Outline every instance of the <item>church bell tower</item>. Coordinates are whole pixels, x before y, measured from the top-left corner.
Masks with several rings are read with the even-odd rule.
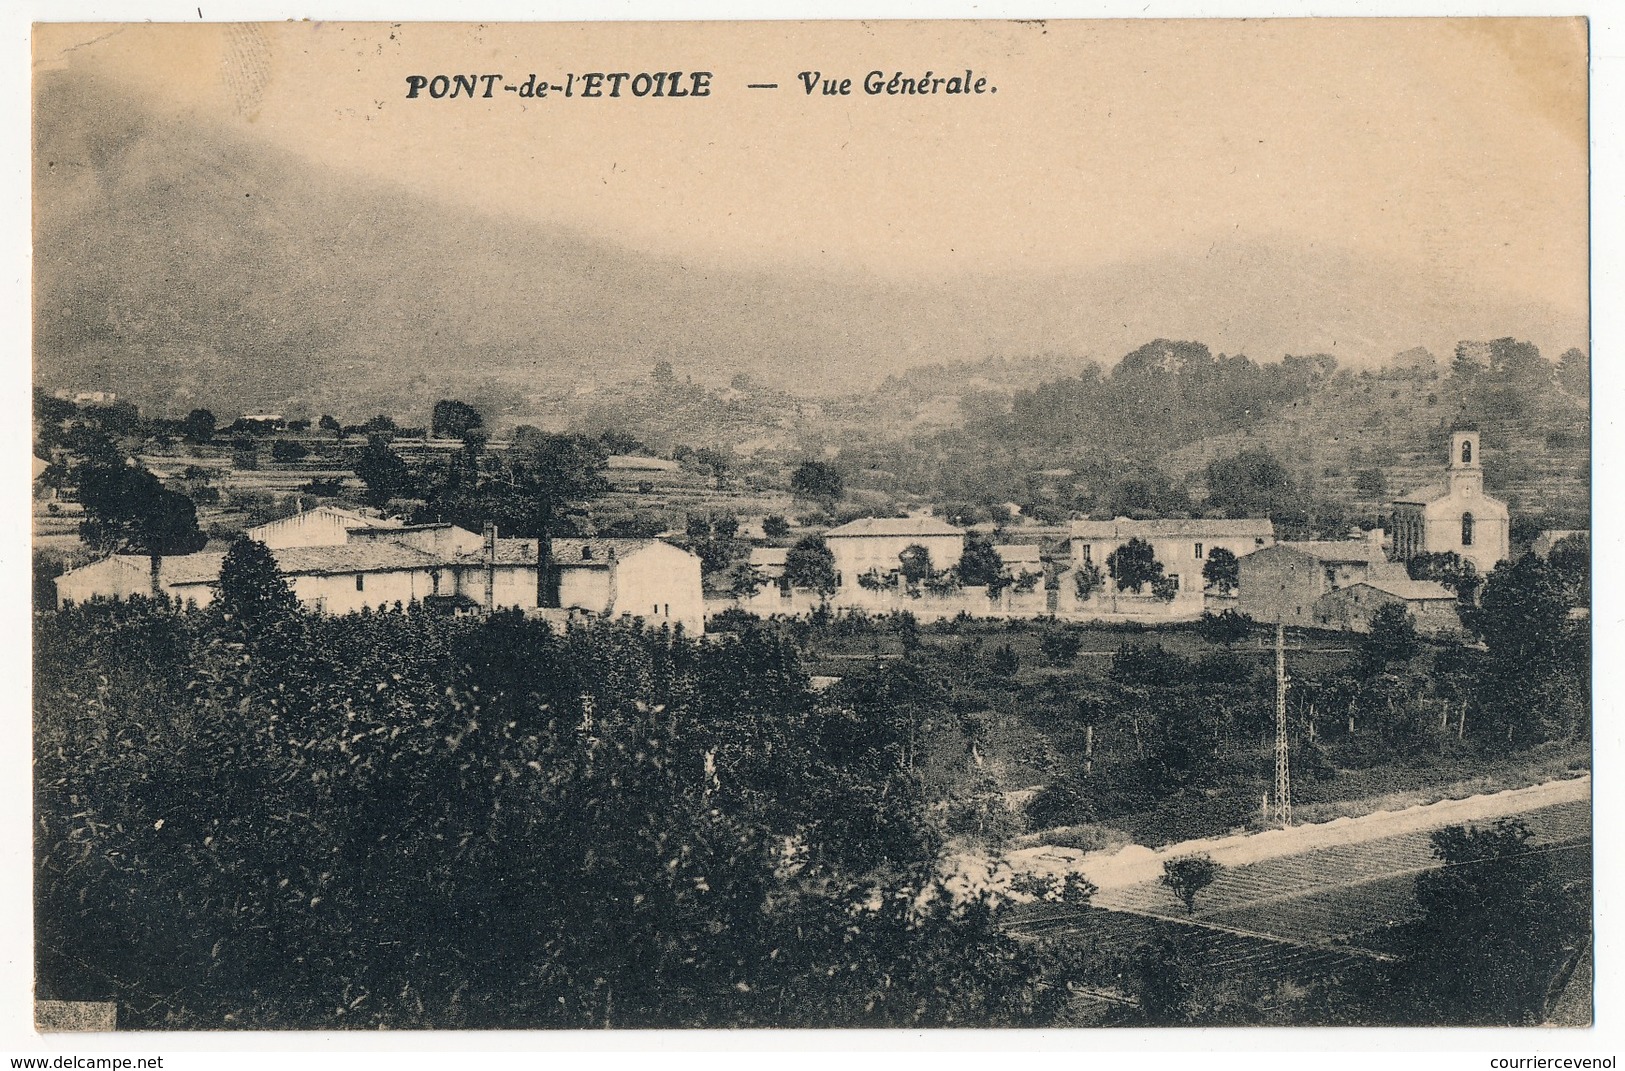
[[[1475,497],[1482,494],[1483,476],[1480,453],[1479,432],[1459,430],[1453,433],[1451,439],[1451,458],[1448,473],[1450,493],[1467,497]]]

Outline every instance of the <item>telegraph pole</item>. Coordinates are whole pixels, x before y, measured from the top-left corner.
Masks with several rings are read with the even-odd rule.
[[[1285,827],[1291,826],[1291,804],[1287,707],[1286,702],[1288,678],[1285,671],[1284,625],[1277,623],[1275,639],[1276,693],[1275,795],[1273,817]]]

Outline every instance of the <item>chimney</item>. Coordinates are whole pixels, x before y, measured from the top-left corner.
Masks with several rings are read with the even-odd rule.
[[[485,608],[487,612],[493,611],[495,606],[494,596],[495,566],[496,562],[497,528],[493,522],[486,522],[483,528],[485,561],[486,565]]]

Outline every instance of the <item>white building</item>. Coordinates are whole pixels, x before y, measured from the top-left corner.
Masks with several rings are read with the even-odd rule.
[[[550,569],[554,582],[552,603],[560,608],[578,609],[613,617],[635,616],[652,625],[681,624],[691,635],[704,633],[704,605],[700,559],[692,553],[654,539],[590,539],[552,539]]]
[[[1445,481],[1420,487],[1393,502],[1393,554],[1397,561],[1407,561],[1421,554],[1453,552],[1476,566],[1479,574],[1487,574],[1499,562],[1508,559],[1510,550],[1509,510],[1505,503],[1485,494],[1478,431],[1458,431],[1452,434],[1450,461]]]
[[[398,520],[375,517],[331,506],[322,506],[249,529],[245,534],[248,538],[261,542],[273,550],[294,547],[325,546],[341,545],[349,542],[349,533],[355,529],[393,529],[402,527]]]
[[[889,518],[861,518],[827,531],[823,537],[834,558],[838,584],[842,591],[858,590],[858,577],[872,571],[889,574],[899,570],[901,552],[916,544],[927,551],[933,571],[943,572],[957,565],[963,552],[965,535],[963,530],[934,517]]]
[[[331,614],[432,603],[437,600],[470,608],[537,610],[540,606],[573,609],[604,616],[639,618],[650,624],[681,624],[692,634],[704,633],[704,613],[700,560],[690,553],[657,540],[561,539],[550,541],[550,568],[542,574],[538,540],[485,538],[447,524],[407,528],[398,542],[372,530],[347,544],[277,547],[271,550],[295,595],[308,609]],[[150,558],[137,555],[116,555],[61,575],[56,582],[59,606],[99,598],[120,599],[151,594]],[[217,597],[222,552],[161,557],[158,590],[171,598],[205,607]]]
[[[1180,591],[1201,592],[1204,588],[1203,570],[1214,549],[1225,549],[1239,558],[1276,543],[1272,522],[1267,519],[1245,519],[1165,518],[1141,520],[1120,517],[1109,521],[1080,520],[1072,522],[1070,540],[1073,569],[1093,565],[1109,585],[1108,557],[1131,539],[1139,539],[1151,545],[1156,561],[1162,564],[1164,575],[1176,579]]]

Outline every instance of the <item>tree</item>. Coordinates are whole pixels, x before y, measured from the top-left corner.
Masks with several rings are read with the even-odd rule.
[[[790,526],[787,520],[781,515],[774,514],[765,516],[762,523],[763,532],[766,537],[772,539],[782,539],[789,534]]]
[[[737,537],[739,526],[738,518],[730,514],[724,514],[712,519],[711,527],[714,537],[719,540],[730,541]]]
[[[483,416],[472,406],[459,400],[443,399],[436,402],[432,410],[431,427],[432,433],[435,437],[461,439],[472,429],[483,426]]]
[[[1233,552],[1223,547],[1214,547],[1209,552],[1203,567],[1203,579],[1210,588],[1225,594],[1233,593],[1239,585],[1239,560]]]
[[[1362,668],[1367,675],[1383,672],[1393,662],[1407,662],[1417,654],[1421,648],[1414,621],[1404,603],[1392,602],[1379,607],[1371,618],[1368,631],[1357,639],[1356,647]]]
[[[1108,570],[1119,590],[1138,592],[1146,585],[1152,584],[1163,578],[1163,565],[1155,559],[1154,550],[1149,543],[1137,537],[1133,537],[1107,556]]]
[[[216,418],[210,410],[202,408],[195,408],[189,412],[182,422],[182,432],[188,441],[198,444],[205,444],[211,442],[217,426]]]
[[[514,429],[512,448],[492,463],[490,459],[477,470],[465,465],[462,475],[429,490],[424,507],[413,512],[417,520],[445,520],[476,531],[490,521],[504,534],[520,538],[539,538],[571,532],[570,509],[609,490],[604,474],[608,458],[601,440],[579,435],[548,434],[525,424]]]
[[[367,444],[357,455],[352,468],[365,485],[364,501],[373,508],[382,509],[394,498],[406,496],[412,489],[410,472],[405,462],[391,450],[385,438],[372,434]]]
[[[1229,646],[1247,637],[1255,623],[1250,616],[1232,609],[1227,609],[1217,614],[1205,610],[1197,623],[1198,632],[1207,642]]]
[[[973,533],[966,537],[961,556],[955,568],[961,583],[966,586],[986,586],[992,595],[1003,580],[1003,562],[987,539],[979,534]]]
[[[1141,1017],[1154,1026],[1174,1026],[1189,1023],[1194,1013],[1195,987],[1191,979],[1196,972],[1179,934],[1170,932],[1159,932],[1157,936],[1136,946],[1131,959]]]
[[[1284,465],[1269,452],[1262,450],[1246,450],[1226,459],[1216,459],[1207,466],[1205,478],[1209,493],[1208,504],[1233,518],[1254,517],[1271,517],[1296,509],[1298,496],[1293,480]]]
[[[76,477],[86,517],[79,528],[82,541],[100,553],[145,553],[150,559],[152,595],[160,594],[160,568],[162,556],[196,553],[205,547],[208,538],[198,527],[195,505],[187,495],[164,488],[151,472],[133,465],[81,465]]]
[[[318,421],[318,427],[322,430],[331,432],[342,437],[342,425],[336,418],[328,414],[323,414]]]
[[[1082,637],[1077,633],[1064,628],[1052,628],[1043,632],[1040,637],[1040,650],[1049,663],[1056,666],[1070,665],[1076,658],[1082,646]]]
[[[1420,553],[1406,562],[1407,573],[1411,579],[1438,582],[1454,591],[1462,604],[1469,606],[1473,604],[1477,593],[1483,582],[1474,563],[1470,560],[1461,558],[1455,551]]]
[[[1387,485],[1385,476],[1380,469],[1366,468],[1354,472],[1354,483],[1355,491],[1363,497],[1380,500],[1386,499],[1387,493]]]
[[[1588,533],[1580,533],[1563,537],[1553,545],[1546,560],[1564,587],[1566,596],[1574,606],[1589,606],[1591,582],[1591,546]]]
[[[284,463],[298,462],[308,456],[309,452],[305,445],[293,440],[279,439],[273,442],[271,452],[273,461]]]
[[[1557,367],[1557,378],[1562,387],[1571,394],[1582,397],[1590,395],[1590,361],[1586,353],[1576,348],[1570,348],[1561,355]]]
[[[1159,882],[1173,892],[1184,904],[1188,914],[1194,914],[1194,903],[1198,894],[1212,884],[1219,874],[1220,866],[1204,853],[1176,857],[1165,861]]]
[[[1552,976],[1567,944],[1584,939],[1589,913],[1587,906],[1557,878],[1549,855],[1531,849],[1529,829],[1517,819],[1501,819],[1485,827],[1451,826],[1431,834],[1433,856],[1442,864],[1415,877],[1415,896],[1424,916],[1414,926],[1413,946],[1400,973],[1404,1003],[1416,1002],[1417,1021],[1458,1025],[1533,1025],[1540,1022]]]
[[[1549,665],[1557,658],[1563,645],[1568,612],[1562,580],[1548,563],[1532,554],[1526,554],[1515,562],[1498,564],[1486,580],[1479,608],[1470,615],[1470,623],[1498,661],[1530,670]]]
[[[273,554],[264,543],[241,536],[229,546],[221,565],[218,608],[233,618],[249,623],[261,621],[294,610],[298,603]]]
[[[809,535],[801,538],[787,551],[785,575],[791,586],[813,591],[826,597],[834,593],[837,588],[834,556],[821,536]]]
[[[1102,586],[1103,578],[1099,567],[1091,562],[1082,562],[1073,570],[1074,587],[1077,598],[1080,602],[1089,600]]]
[[[791,489],[794,494],[826,503],[832,503],[840,499],[844,491],[844,480],[838,469],[822,461],[806,460],[799,464],[792,474]]]
[[[906,582],[912,587],[933,576],[935,572],[929,551],[926,547],[920,544],[909,544],[899,554],[899,571]]]

